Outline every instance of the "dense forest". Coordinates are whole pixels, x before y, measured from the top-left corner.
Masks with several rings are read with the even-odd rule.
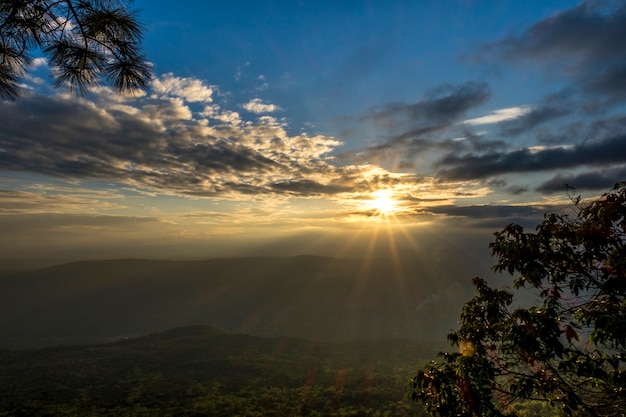
[[[367,269],[359,268],[360,261],[317,257],[288,257],[280,258],[238,258],[191,262],[124,260],[73,263],[25,272],[9,272],[0,278],[0,328],[0,416],[424,416],[422,406],[409,400],[409,379],[443,347],[435,343],[457,321],[459,300],[463,300],[467,289],[455,279],[461,273],[441,277],[419,259],[403,265],[403,278],[390,281],[383,272],[392,268],[388,260],[370,260]],[[539,403],[518,403],[510,405],[519,416],[557,416],[553,410]],[[206,323],[210,325],[180,327],[190,323]],[[174,328],[163,333],[151,328]],[[292,337],[273,336],[277,331]]]
[[[427,358],[433,357],[435,349],[428,345],[406,340],[387,340],[363,342],[323,343],[303,339],[254,337],[249,335],[224,333],[208,326],[191,326],[108,344],[81,346],[63,346],[24,350],[0,350],[0,416],[215,416],[427,416],[420,405],[408,400],[408,379]],[[549,417],[563,415],[544,403],[527,402],[510,405],[520,417],[540,416]]]
[[[407,381],[422,359],[433,355],[433,349],[415,342],[397,340],[391,341],[336,343],[319,343],[301,339],[255,337],[242,334],[227,334],[205,326],[194,326],[103,345],[54,347],[34,350],[0,351],[0,416],[321,416],[421,416],[421,407],[407,399]]]

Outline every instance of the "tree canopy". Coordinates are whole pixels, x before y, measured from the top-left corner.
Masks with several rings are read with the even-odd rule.
[[[478,294],[464,305],[460,319],[460,327],[448,335],[449,342],[459,350],[440,354],[441,361],[428,363],[412,380],[412,399],[424,403],[429,412],[443,416],[500,416],[515,415],[511,405],[522,400],[540,400],[561,408],[566,414],[585,416],[625,416],[626,406],[626,182],[622,182],[594,202],[584,203],[578,198],[573,199],[574,211],[568,214],[548,213],[532,233],[527,232],[519,225],[511,224],[495,234],[495,239],[490,245],[493,255],[498,258],[494,271],[512,274],[515,291],[490,287],[484,279],[474,278],[473,282]],[[530,291],[536,302],[520,301],[515,298],[522,290],[527,296]]]
[[[146,61],[141,48],[142,27],[137,18],[136,12],[130,9],[130,1],[116,0],[3,0],[0,4],[0,97],[13,100],[20,95],[20,81],[27,72],[35,54],[40,53],[49,60],[55,87],[68,87],[73,91],[81,93],[88,87],[98,83],[102,79],[106,79],[121,93],[145,87],[151,75],[150,67]]]

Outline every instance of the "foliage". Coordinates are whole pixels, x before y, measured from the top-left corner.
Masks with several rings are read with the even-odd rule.
[[[450,333],[448,337],[451,344],[460,348],[458,352],[441,354],[442,361],[428,363],[412,380],[412,398],[425,404],[427,411],[443,416],[493,416],[516,415],[512,405],[521,400],[539,400],[560,407],[566,414],[586,416],[623,416],[626,409],[626,188],[624,181],[597,200],[586,204],[574,198],[575,210],[574,215],[552,213],[546,214],[534,233],[526,233],[521,226],[513,224],[496,233],[491,248],[498,261],[493,270],[516,275],[513,283],[518,295],[532,293],[536,298],[528,305],[514,299],[514,293],[508,289],[491,288],[482,278],[474,278],[473,283],[479,293],[463,306],[459,329]]]
[[[86,88],[97,83],[100,78],[108,79],[118,91],[125,92],[144,87],[149,79],[151,71],[141,51],[142,28],[137,19],[136,13],[128,8],[128,1],[120,0],[8,0],[0,2],[0,98],[15,99],[19,94],[19,82],[31,63],[33,52],[41,51],[49,60],[55,87],[68,86],[74,91],[84,92]]]
[[[415,354],[425,357],[433,352],[419,343],[403,341],[355,342],[340,344],[328,344],[298,339],[253,337],[248,335],[223,333],[203,326],[196,326],[105,345],[74,347],[58,347],[35,350],[0,351],[0,416],[207,416],[417,416],[422,415],[420,409],[405,398],[405,378]]]

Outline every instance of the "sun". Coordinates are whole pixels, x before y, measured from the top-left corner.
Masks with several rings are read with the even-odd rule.
[[[377,215],[389,215],[393,213],[398,210],[397,204],[393,197],[393,192],[390,190],[378,190],[370,194],[372,199],[367,202],[368,208],[376,212]]]

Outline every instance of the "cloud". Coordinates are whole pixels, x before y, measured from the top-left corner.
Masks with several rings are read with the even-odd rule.
[[[273,104],[266,104],[261,101],[261,99],[255,98],[244,104],[242,106],[244,109],[252,113],[258,114],[265,113],[271,113],[282,109],[280,106]]]
[[[597,93],[613,100],[626,98],[626,51],[623,46],[623,39],[626,39],[626,4],[620,1],[583,1],[577,6],[536,23],[517,36],[512,36],[489,45],[482,51],[482,58],[490,58],[494,56],[504,62],[524,62],[529,61],[544,65],[549,65],[560,69],[560,75],[587,93]]]
[[[425,209],[425,214],[429,214],[444,218],[449,227],[468,228],[482,229],[491,231],[500,230],[508,224],[518,224],[525,228],[532,229],[543,219],[544,213],[549,212],[560,212],[572,206],[568,205],[553,204],[551,205],[538,205],[534,204],[522,205],[501,205],[494,204],[490,205],[475,205],[469,206],[447,205],[429,207]]]
[[[411,104],[395,103],[386,105],[381,108],[374,108],[362,118],[372,120],[382,125],[391,126],[407,123],[412,125],[419,124],[439,125],[449,123],[456,120],[470,109],[485,103],[490,96],[490,91],[487,83],[477,82],[467,82],[456,86],[447,84],[439,87],[429,92],[424,100]]]
[[[322,184],[315,181],[304,179],[306,180],[292,181],[288,181],[278,182],[270,185],[273,189],[278,190],[282,193],[287,193],[291,195],[303,196],[326,195],[331,195],[353,191],[354,191],[354,188],[344,185],[330,184]]]
[[[584,190],[601,191],[605,191],[614,186],[617,182],[622,181],[626,178],[626,164],[613,169],[597,171],[593,171],[576,174],[565,175],[561,174],[555,176],[549,180],[544,182],[535,190],[545,194],[560,192],[562,193],[568,187],[574,188],[575,192]]]
[[[182,98],[189,102],[212,102],[212,96],[214,91],[213,87],[207,86],[200,80],[192,78],[184,78],[178,77],[171,73],[169,73],[152,80],[152,88],[155,93],[163,95],[170,95]]]
[[[516,107],[506,108],[493,111],[488,115],[470,119],[464,121],[463,123],[473,126],[480,125],[492,124],[518,118],[523,116],[532,111],[532,106],[518,106]]]
[[[393,103],[369,109],[360,119],[360,123],[367,122],[373,123],[376,129],[383,132],[384,140],[379,143],[370,146],[360,153],[359,158],[368,161],[379,161],[400,158],[400,163],[404,166],[411,166],[414,162],[411,158],[423,153],[439,149],[459,150],[477,142],[473,140],[463,143],[453,137],[441,137],[460,122],[464,116],[469,110],[485,103],[491,95],[488,84],[480,82],[468,82],[458,85],[452,85],[446,84],[428,92],[422,100],[415,103]],[[474,135],[464,126],[457,134],[469,137]]]
[[[506,188],[507,192],[513,195],[520,195],[527,192],[529,187],[517,185],[513,185]]]
[[[512,174],[542,173],[545,183],[533,190],[545,193],[556,191],[556,182],[573,178],[586,186],[602,188],[620,173],[626,151],[625,124],[618,105],[626,102],[626,50],[621,39],[626,39],[626,3],[619,1],[583,1],[579,5],[539,21],[516,34],[486,45],[477,54],[478,62],[512,67],[517,64],[526,71],[533,67],[540,69],[540,74],[547,86],[553,85],[555,89],[538,102],[499,110],[452,125],[433,123],[420,125],[421,131],[406,131],[378,145],[378,154],[399,146],[411,159],[419,155],[422,159],[412,166],[424,166],[423,152],[430,152],[429,162],[436,158],[432,166],[443,181],[487,180]],[[530,187],[518,184],[500,190],[513,194],[525,193]],[[471,128],[495,124],[495,129],[488,126],[483,134],[472,133]],[[469,130],[454,142],[453,133],[459,133],[459,124],[464,126]],[[560,172],[566,169],[574,172],[567,174]],[[416,153],[410,154],[412,144]],[[603,168],[601,176],[596,171]],[[558,187],[562,192],[562,183]]]
[[[123,204],[111,200],[121,199],[122,195],[106,191],[99,191],[71,188],[57,188],[42,186],[32,187],[34,191],[8,190],[0,190],[0,214],[31,213],[83,213],[126,208]]]
[[[521,134],[526,133],[538,126],[571,113],[572,109],[555,106],[540,106],[533,109],[513,120],[508,120],[500,123],[500,134],[506,137],[517,136]]]
[[[0,171],[39,174],[73,182],[90,180],[105,181],[120,189],[140,189],[142,193],[231,199],[238,200],[267,196],[300,197],[335,196],[346,193],[368,193],[377,187],[420,184],[422,179],[409,175],[394,176],[384,169],[365,164],[342,166],[335,165],[332,153],[343,143],[329,136],[290,133],[284,121],[265,115],[249,120],[213,102],[197,110],[187,99],[195,100],[202,96],[191,92],[196,89],[207,92],[211,89],[202,90],[202,83],[169,75],[161,78],[162,93],[135,97],[121,97],[104,88],[94,90],[88,97],[78,98],[63,94],[52,96],[29,94],[14,102],[0,102],[0,124],[7,127],[0,131]],[[103,200],[102,196],[74,195],[74,201],[59,199],[54,206],[52,195],[64,193],[49,191],[49,196],[31,199],[40,203],[42,210],[53,211],[74,204],[75,208],[91,198],[101,210],[118,207],[112,200]],[[12,194],[12,198],[21,197],[21,205],[31,194],[19,194]]]
[[[246,62],[243,66],[238,66],[235,73],[233,77],[235,81],[240,81],[242,77],[243,71],[245,68],[250,66],[250,62]]]
[[[474,154],[454,155],[449,155],[441,159],[437,165],[442,168],[439,173],[443,178],[457,180],[482,179],[505,174],[537,172],[584,166],[603,166],[623,163],[626,152],[626,135],[618,135],[601,140],[586,142],[569,147],[559,146],[560,147],[527,148],[505,152],[495,152],[479,155]]]
[[[0,169],[24,172],[33,172],[63,178],[113,180],[132,186],[141,186],[184,194],[210,194],[225,191],[225,185],[245,181],[264,186],[266,177],[292,178],[292,171],[312,170],[312,161],[339,144],[331,138],[299,136],[290,138],[282,127],[267,120],[258,126],[234,127],[230,124],[217,124],[209,127],[205,120],[193,120],[190,109],[182,102],[165,97],[159,99],[141,98],[126,102],[135,112],[121,111],[101,96],[92,101],[34,95],[14,103],[0,102],[2,124],[11,127],[0,132]]]
[[[546,209],[544,206],[523,206],[501,205],[481,205],[465,206],[443,205],[441,206],[428,207],[427,211],[434,214],[444,214],[448,216],[454,216],[465,217],[474,219],[497,218],[526,217],[533,217],[542,216]]]
[[[48,68],[48,62],[46,58],[44,57],[39,57],[33,59],[30,64],[30,68],[35,69],[35,68],[44,67]]]

